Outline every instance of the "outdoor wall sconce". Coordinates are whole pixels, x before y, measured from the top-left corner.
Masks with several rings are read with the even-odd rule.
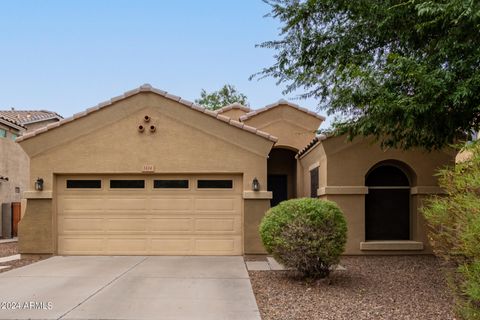
[[[143,125],[139,125],[138,127],[138,131],[140,132],[144,132],[145,129]]]
[[[149,122],[151,118],[147,115],[145,115],[144,118],[144,122]]]
[[[255,191],[259,191],[260,189],[260,185],[258,179],[255,177],[252,182],[252,190]]]
[[[150,128],[150,132],[152,132],[152,133],[156,131],[156,127],[153,125],[151,125]]]
[[[35,190],[40,191],[44,190],[43,189],[44,184],[44,180],[41,178],[37,178],[37,180],[35,182]]]
[[[4,176],[0,176],[0,182],[4,182],[9,181],[9,178]]]

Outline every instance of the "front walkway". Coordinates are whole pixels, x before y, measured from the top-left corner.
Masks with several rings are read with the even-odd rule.
[[[261,319],[246,269],[242,257],[150,257],[136,256],[98,257],[92,256],[80,257],[76,256],[67,257],[57,256],[28,266],[0,274],[0,319],[238,319]]]

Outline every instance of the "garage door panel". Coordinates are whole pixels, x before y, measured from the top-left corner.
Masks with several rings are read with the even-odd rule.
[[[60,236],[59,239],[58,249],[59,253],[72,254],[102,254],[104,251],[104,238],[80,237],[82,238]]]
[[[193,240],[189,238],[166,238],[162,239],[155,238],[151,239],[151,244],[150,251],[151,253],[167,255],[170,254],[189,254],[193,253],[192,246],[193,248]]]
[[[192,217],[193,213],[193,211],[192,210],[188,211],[168,210],[150,210],[150,214],[149,216],[153,218],[163,217],[167,217],[175,219],[188,217],[188,218]]]
[[[195,211],[206,211],[210,212],[215,211],[232,211],[236,210],[239,206],[239,199],[233,198],[195,198]]]
[[[226,238],[195,239],[195,251],[204,254],[217,254],[229,252],[235,252],[240,246],[240,237],[224,237]]]
[[[147,209],[147,199],[143,197],[141,198],[137,198],[127,197],[129,198],[118,199],[114,198],[110,198],[105,200],[105,206],[106,210],[120,210],[122,211],[127,210],[142,211]]]
[[[73,218],[62,216],[58,217],[59,229],[63,230],[63,233],[88,232],[104,232],[104,225],[103,218],[82,218],[84,217]]]
[[[239,218],[231,217],[233,218],[195,218],[195,232],[219,233],[217,232],[226,233],[237,233],[241,231],[241,222]]]
[[[72,212],[89,211],[99,211],[103,210],[104,206],[104,199],[97,197],[84,197],[78,196],[73,198],[67,197],[63,198],[58,207],[59,212],[64,212],[68,211]]]
[[[193,232],[193,218],[180,218],[166,217],[164,218],[151,218],[150,229],[153,232],[167,232],[171,233],[180,232]]]
[[[107,187],[109,179],[125,180],[132,179],[144,179],[146,188],[123,190],[105,188],[96,190],[67,189],[61,182],[67,179],[78,179],[78,177],[60,177],[58,185],[57,219],[58,233],[58,254],[108,255],[242,255],[242,218],[241,177],[228,176],[224,179],[234,179],[234,189],[195,189],[197,176],[180,176],[178,177],[190,181],[190,189],[168,189],[154,188],[153,180],[164,178],[157,175],[136,177],[128,176],[84,176],[83,179],[102,179],[102,185]],[[201,175],[203,180],[210,177]],[[217,179],[216,175],[209,179]]]
[[[178,211],[191,211],[193,207],[193,200],[190,198],[169,198],[153,198],[149,201],[151,201],[151,206],[152,210],[157,211],[166,211],[164,210],[171,211],[171,210]]]
[[[144,253],[148,251],[147,249],[148,239],[142,238],[135,239],[119,237],[120,238],[108,238],[106,241],[106,248],[107,252],[111,252],[113,254],[140,254]]]
[[[148,222],[146,218],[141,218],[137,219],[133,218],[117,218],[113,219],[107,219],[107,226],[106,230],[109,232],[146,232],[147,230]]]

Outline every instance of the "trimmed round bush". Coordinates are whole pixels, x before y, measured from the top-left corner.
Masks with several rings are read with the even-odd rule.
[[[331,267],[339,263],[340,255],[344,252],[347,236],[347,225],[343,214],[339,207],[334,202],[310,198],[303,198],[284,201],[267,211],[260,225],[260,235],[266,250],[278,261],[286,266],[298,270],[304,277],[313,278],[323,278],[329,275]]]

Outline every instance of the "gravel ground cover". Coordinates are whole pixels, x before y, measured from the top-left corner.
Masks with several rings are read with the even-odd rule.
[[[10,266],[10,268],[0,269],[0,273],[4,272],[33,263],[42,260],[47,257],[33,256],[25,256],[18,260],[11,261],[3,263],[0,263],[0,266]],[[11,242],[7,243],[0,243],[0,257],[4,257],[13,255],[18,254],[18,249],[17,242]]]
[[[0,257],[4,257],[13,255],[18,254],[17,246],[17,242],[10,242],[6,243],[0,243]]]
[[[348,270],[334,272],[331,276],[329,281],[322,280],[310,283],[303,280],[292,278],[292,274],[287,271],[249,271],[252,285],[263,320],[306,319],[336,319],[371,319],[380,320],[385,319],[440,320],[455,319],[452,309],[453,301],[447,289],[439,261],[434,256],[364,256],[360,257],[343,257],[341,263]]]

